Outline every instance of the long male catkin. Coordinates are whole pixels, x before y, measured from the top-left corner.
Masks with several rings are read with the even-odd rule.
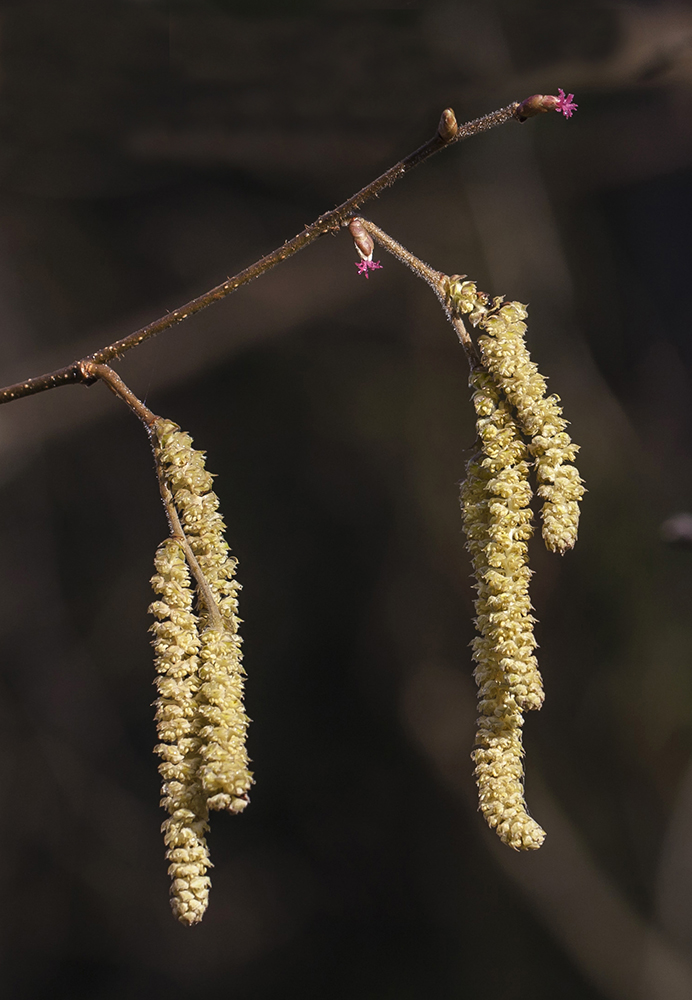
[[[225,525],[218,511],[219,499],[212,490],[213,477],[206,471],[204,453],[192,448],[192,439],[171,421],[159,420],[154,427],[160,450],[159,462],[170,488],[182,527],[198,565],[209,587],[221,620],[219,624],[213,623],[209,608],[200,605],[201,685],[197,699],[200,715],[201,758],[200,777],[210,808],[240,812],[245,807],[252,782],[245,742],[249,722],[243,707],[244,674],[240,640],[237,596],[240,586],[235,579],[236,559],[231,555],[224,535]]]
[[[579,505],[584,493],[583,483],[573,462],[579,449],[565,430],[569,423],[564,419],[557,395],[547,395],[547,383],[531,359],[524,340],[527,312],[525,306],[517,302],[508,302],[495,313],[483,317],[478,324],[483,332],[478,339],[482,359],[515,411],[522,430],[530,437],[529,449],[534,461],[539,494],[545,501],[540,514],[543,522],[542,535],[547,548],[562,554],[576,544],[579,521]]]
[[[173,535],[157,551],[152,585],[160,598],[149,608],[157,620],[154,625],[158,696],[156,717],[160,744],[155,749],[163,759],[159,768],[163,781],[162,804],[170,814],[163,827],[170,865],[172,909],[179,920],[189,925],[200,921],[207,905],[210,881],[205,872],[211,865],[204,837],[210,809],[240,812],[246,807],[252,780],[245,743],[248,722],[243,703],[244,674],[241,659],[235,561],[223,536],[225,525],[218,511],[218,498],[211,488],[212,476],[205,469],[204,453],[192,448],[192,439],[169,420],[157,419],[150,430],[158,471],[175,510],[169,511]],[[195,579],[195,593],[191,585],[191,574]]]
[[[461,494],[462,513],[476,580],[476,625],[479,635],[472,644],[480,712],[474,757],[480,807],[487,821],[504,842],[518,850],[539,848],[546,834],[528,814],[523,793],[522,710],[540,708],[544,696],[534,651],[536,647],[528,588],[531,573],[527,564],[527,541],[532,535],[527,451],[509,407],[499,394],[488,374],[477,369],[471,377],[481,451],[470,460]]]
[[[181,543],[171,538],[159,545],[155,559],[156,574],[151,580],[154,591],[161,597],[149,607],[156,620],[153,626],[157,690],[156,713],[157,730],[160,743],[155,749],[162,759],[159,769],[162,779],[162,805],[170,814],[162,826],[171,876],[171,904],[175,915],[182,923],[191,924],[200,921],[207,907],[210,881],[206,873],[211,864],[204,835],[207,829],[208,807],[199,777],[200,747],[197,695],[200,684],[198,675],[200,640],[197,629],[197,619],[192,610],[193,598],[188,569]]]
[[[448,300],[450,307],[468,315],[472,323],[480,328],[478,346],[484,367],[492,374],[495,383],[512,407],[522,431],[529,439],[529,452],[534,461],[539,496],[545,500],[541,511],[543,540],[548,549],[562,554],[576,544],[579,522],[579,504],[584,494],[583,483],[573,462],[579,449],[566,431],[568,423],[563,417],[558,395],[547,395],[547,382],[531,358],[525,343],[527,309],[519,302],[503,302],[500,296],[489,306],[488,297],[478,292],[475,284],[453,275],[448,284]]]
[[[480,711],[474,757],[480,810],[504,842],[517,849],[539,848],[546,834],[527,812],[523,789],[522,739],[523,711],[540,708],[543,700],[542,684],[534,652],[536,648],[528,589],[531,572],[528,566],[527,542],[532,535],[529,474],[535,471],[539,494],[545,501],[541,512],[543,541],[550,550],[563,553],[576,542],[583,485],[573,461],[578,450],[569,437],[557,396],[546,396],[546,381],[531,360],[524,341],[526,308],[518,302],[505,303],[500,296],[491,301],[472,282],[453,275],[445,284],[445,304],[451,315],[466,316],[480,330],[476,345],[482,367],[473,369],[471,377],[480,451],[469,462],[461,493],[463,521],[476,581],[476,627],[479,635],[472,643]]]

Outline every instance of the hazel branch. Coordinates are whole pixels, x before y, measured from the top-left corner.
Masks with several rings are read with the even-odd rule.
[[[127,336],[63,368],[0,389],[0,404],[6,403],[64,385],[93,383],[93,376],[85,374],[85,366],[105,364],[227,296],[301,250],[328,232],[337,232],[363,204],[391,186],[409,171],[439,151],[457,142],[513,120],[524,121],[528,99],[521,104],[516,102],[459,126],[451,109],[446,109],[442,114],[438,130],[432,138],[386,171],[336,208],[323,214],[300,233],[234,276],[182,306]]]

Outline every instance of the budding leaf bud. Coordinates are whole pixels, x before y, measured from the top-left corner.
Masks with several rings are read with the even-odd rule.
[[[558,104],[558,97],[552,95],[534,94],[520,103],[515,113],[517,118],[521,121],[549,111],[557,110]]]
[[[443,110],[438,127],[438,134],[446,142],[451,141],[456,135],[458,131],[458,126],[455,114],[452,108]]]

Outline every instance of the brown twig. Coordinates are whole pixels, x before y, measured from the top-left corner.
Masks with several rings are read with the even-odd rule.
[[[431,287],[440,298],[444,298],[443,280],[447,277],[441,272],[435,270],[418,258],[376,225],[363,217],[356,217],[356,222],[361,224],[363,228],[379,243],[394,256],[408,267]]]
[[[76,363],[75,367],[79,370],[82,376],[81,380],[86,384],[92,384],[96,380],[102,380],[113,393],[125,402],[129,407],[148,428],[159,418],[140,401],[112,368],[105,364],[99,364],[89,360],[84,360]]]
[[[330,231],[336,231],[347,223],[360,206],[392,185],[411,169],[439,151],[459,141],[518,118],[517,112],[521,105],[514,102],[508,106],[457,127],[454,114],[449,108],[443,112],[438,130],[433,138],[404,158],[335,209],[325,213],[289,241],[216,287],[133,333],[66,367],[0,389],[0,404],[9,402],[63,385],[93,383],[94,377],[85,373],[90,364],[104,364],[115,359],[154,336],[225,297],[261,275]]]
[[[457,333],[460,342],[465,352],[471,371],[483,367],[476,345],[473,341],[465,324],[461,315],[452,311],[445,303],[445,311],[448,318]]]
[[[381,245],[409,268],[432,288],[442,305],[446,315],[455,330],[466,355],[470,368],[473,370],[481,365],[476,347],[460,315],[450,307],[447,295],[449,276],[432,268],[417,257],[372,222],[362,217],[356,217],[356,221]]]

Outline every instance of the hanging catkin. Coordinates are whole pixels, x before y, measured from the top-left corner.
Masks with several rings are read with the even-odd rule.
[[[171,538],[160,544],[155,557],[156,575],[150,581],[159,598],[149,608],[156,620],[153,626],[157,690],[156,713],[157,730],[160,743],[155,749],[162,759],[159,769],[162,779],[162,805],[170,814],[162,826],[171,876],[171,903],[175,915],[182,923],[191,924],[200,921],[207,907],[210,881],[206,873],[211,864],[204,835],[208,827],[206,798],[199,778],[200,748],[197,696],[200,640],[197,629],[197,620],[192,611],[193,597],[188,569],[181,543]]]
[[[569,437],[557,396],[547,396],[546,381],[530,358],[524,339],[527,313],[524,305],[479,293],[474,283],[455,275],[444,280],[445,304],[451,315],[466,316],[479,330],[476,346],[480,362],[471,375],[480,451],[469,462],[461,496],[464,526],[476,580],[476,626],[479,636],[472,642],[480,712],[474,757],[481,812],[503,841],[519,850],[539,848],[546,834],[527,813],[523,789],[522,711],[541,708],[544,692],[534,653],[536,647],[528,588],[530,577],[527,543],[532,533],[529,474],[534,470],[539,494],[545,501],[541,512],[543,541],[550,550],[563,553],[576,542],[583,485],[573,461],[578,450]]]
[[[235,561],[224,538],[225,525],[218,511],[218,498],[212,490],[212,475],[206,471],[204,453],[193,448],[191,438],[172,422],[158,418],[151,428],[152,444],[174,535],[158,548],[153,586],[160,598],[150,609],[158,620],[153,627],[158,677],[157,721],[163,783],[162,805],[171,813],[163,826],[172,880],[172,904],[175,915],[185,924],[200,921],[206,907],[210,881],[205,872],[210,865],[204,836],[210,809],[240,812],[246,807],[252,780],[245,743],[248,723],[243,704],[244,676],[240,643]]]
[[[231,555],[224,535],[225,525],[218,511],[219,499],[212,490],[212,475],[206,471],[204,452],[193,449],[191,438],[170,421],[158,420],[154,428],[160,451],[158,457],[191,550],[210,591],[217,615],[212,615],[203,600],[199,603],[200,633],[201,684],[197,698],[200,716],[201,759],[200,777],[210,808],[240,812],[245,807],[252,782],[245,742],[248,721],[243,704],[244,675],[239,628],[237,593],[240,587],[235,579],[236,559]]]
[[[531,359],[524,340],[527,312],[525,306],[517,302],[508,302],[496,312],[481,318],[479,325],[483,332],[478,339],[482,359],[515,411],[522,429],[529,438],[529,449],[534,461],[539,494],[545,501],[541,513],[543,524],[542,534],[547,547],[562,554],[576,544],[579,521],[579,503],[584,493],[583,483],[573,462],[579,449],[566,431],[567,423],[556,395],[548,396],[546,382]]]
[[[479,717],[474,758],[480,810],[504,842],[517,849],[538,848],[546,835],[528,814],[523,793],[522,709],[540,708],[544,694],[534,652],[536,646],[528,587],[531,574],[527,562],[527,541],[532,534],[530,505],[531,493],[527,450],[511,412],[487,373],[476,369],[471,377],[481,451],[470,460],[461,494],[462,513],[476,580],[476,625],[479,635],[472,644],[479,698]]]

